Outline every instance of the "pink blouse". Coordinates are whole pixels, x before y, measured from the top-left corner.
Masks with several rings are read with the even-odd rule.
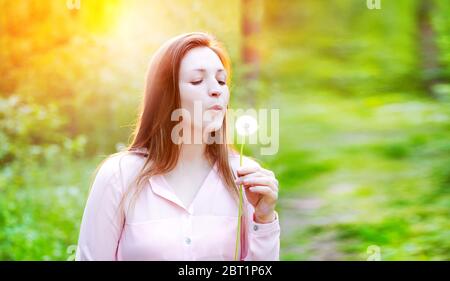
[[[185,207],[163,175],[152,176],[135,203],[133,212],[128,210],[120,211],[119,204],[126,187],[130,185],[145,161],[145,157],[140,153],[123,152],[108,158],[100,168],[92,186],[83,215],[76,254],[76,260],[234,260],[236,233],[238,221],[238,205],[220,179],[216,163],[205,179],[191,204]],[[241,260],[279,260],[280,236],[280,228],[278,212],[274,221],[269,223],[256,223],[253,216],[254,208],[247,200],[243,192],[248,211],[247,218],[242,225],[242,240],[243,249],[240,253]],[[239,156],[230,156],[230,162],[234,172],[239,165]],[[258,165],[254,160],[244,157],[244,165]]]

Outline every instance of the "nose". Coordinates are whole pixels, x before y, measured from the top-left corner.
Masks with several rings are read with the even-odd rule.
[[[219,90],[211,90],[209,94],[210,96],[215,97],[220,97],[221,93]]]
[[[220,97],[222,93],[220,89],[217,85],[212,85],[209,90],[209,95],[213,97]]]

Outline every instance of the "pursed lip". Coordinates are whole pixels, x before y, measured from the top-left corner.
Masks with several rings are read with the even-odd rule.
[[[208,108],[211,110],[215,110],[222,111],[223,109],[223,107],[219,105],[214,105]]]

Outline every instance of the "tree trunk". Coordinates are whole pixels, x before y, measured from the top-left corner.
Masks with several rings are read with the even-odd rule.
[[[434,97],[432,89],[434,85],[438,83],[440,79],[440,68],[439,64],[438,59],[439,52],[435,42],[435,33],[432,26],[431,21],[431,14],[433,6],[433,1],[419,1],[420,3],[418,9],[418,18],[420,42],[421,61],[422,75],[421,74],[423,88],[427,91],[430,96]]]
[[[250,105],[251,106],[255,106],[256,102],[255,97],[256,93],[255,88],[250,86],[255,85],[259,76],[260,64],[260,55],[257,48],[256,37],[260,31],[261,27],[263,3],[262,0],[241,0],[242,14],[241,12],[242,22],[241,30],[242,34],[242,43],[241,56],[245,68],[243,82],[247,86],[249,91],[245,96]]]

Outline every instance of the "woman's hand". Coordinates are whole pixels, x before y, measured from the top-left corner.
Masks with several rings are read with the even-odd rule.
[[[255,221],[258,223],[270,223],[276,219],[275,208],[278,198],[278,181],[272,171],[263,168],[259,166],[247,166],[245,167],[241,167],[237,169],[238,179],[235,181],[237,185],[242,184],[246,193],[245,193],[248,200],[255,208]]]

